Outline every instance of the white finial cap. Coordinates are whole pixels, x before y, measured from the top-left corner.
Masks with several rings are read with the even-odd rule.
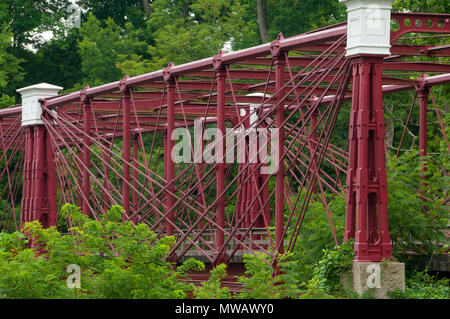
[[[393,0],[338,0],[346,4],[348,17],[347,20],[347,56],[357,55],[361,54],[366,55],[390,55],[390,28],[391,12]]]
[[[22,98],[22,126],[34,125],[43,124],[41,117],[42,113],[42,108],[39,99],[42,99],[58,95],[58,92],[64,88],[57,86],[45,83],[37,84],[16,90],[21,94]]]

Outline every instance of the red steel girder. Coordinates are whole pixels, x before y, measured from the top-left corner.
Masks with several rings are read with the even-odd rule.
[[[434,33],[450,33],[450,14],[422,13],[405,13],[395,12],[391,14],[391,20],[395,20],[398,21],[399,26],[398,30],[391,31],[391,43],[395,43],[401,36],[407,33],[415,32]]]
[[[325,30],[304,34],[289,38],[280,40],[279,45],[279,50],[290,50],[317,43],[322,43],[325,41],[332,41],[346,34],[347,30],[346,26],[339,26]],[[224,65],[231,64],[253,57],[264,56],[271,53],[271,43],[261,45],[238,51],[222,54],[221,61]],[[171,72],[171,76],[182,76],[202,70],[214,68],[213,57],[200,60],[172,67]],[[159,70],[138,76],[129,78],[125,80],[124,85],[128,87],[137,87],[146,83],[154,81],[159,81],[163,80],[163,70]],[[80,90],[69,94],[48,99],[47,105],[49,108],[59,105],[69,103],[80,99]],[[91,97],[120,89],[119,88],[120,81],[110,83],[89,89],[85,91],[88,97]]]
[[[450,73],[450,64],[439,63],[425,62],[393,62],[385,61],[383,64],[383,70],[411,71],[431,72],[435,72]],[[301,57],[295,56],[293,57],[289,57],[289,62],[291,66],[296,67],[305,67],[312,64],[314,65],[314,57]],[[251,61],[255,64],[270,65],[273,59],[264,57],[265,58],[258,58]],[[435,50],[439,50],[436,47]],[[341,65],[342,63],[337,64]]]

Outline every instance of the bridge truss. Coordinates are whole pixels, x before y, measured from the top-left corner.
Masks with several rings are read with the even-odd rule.
[[[287,38],[280,35],[273,42],[235,52],[221,52],[213,57],[176,66],[172,64],[161,70],[92,88],[41,99],[42,115],[40,124],[23,126],[21,121],[22,105],[0,110],[2,205],[2,227],[19,229],[24,222],[38,219],[46,227],[55,226],[60,208],[67,202],[80,206],[84,214],[97,218],[115,204],[124,206],[124,221],[143,223],[162,236],[175,235],[176,243],[167,257],[173,261],[180,261],[187,256],[197,256],[212,264],[235,261],[245,252],[261,251],[275,259],[278,252],[292,251],[301,232],[302,224],[312,198],[323,203],[336,245],[341,241],[333,226],[333,212],[327,203],[334,195],[347,199],[345,239],[355,238],[356,260],[377,261],[391,257],[392,249],[388,226],[386,169],[385,164],[383,94],[415,89],[420,100],[421,155],[426,155],[427,98],[432,92],[432,87],[450,82],[450,65],[444,61],[450,54],[450,45],[438,46],[432,44],[436,37],[448,37],[450,30],[450,15],[432,14],[392,13],[391,55],[346,57],[347,24],[343,23]],[[350,108],[349,135],[343,145],[330,143],[342,108]],[[226,134],[212,138],[209,134],[211,128],[234,134],[236,147],[228,149]],[[180,151],[179,140],[172,138],[182,128],[191,137]],[[185,161],[176,161],[171,152],[183,152]],[[421,33],[422,44],[416,44],[411,32]],[[206,161],[199,150],[210,154],[214,160]],[[442,120],[437,111],[444,138],[448,141]],[[261,150],[272,157],[252,156]],[[435,33],[430,38],[424,37],[422,33]],[[20,209],[20,219],[15,216]]]

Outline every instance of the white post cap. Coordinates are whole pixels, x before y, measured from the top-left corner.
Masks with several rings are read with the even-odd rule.
[[[361,54],[368,55],[390,55],[390,28],[391,12],[393,0],[339,0],[347,5],[347,40],[346,55],[349,56]]]
[[[259,120],[258,114],[255,111],[255,109],[257,109],[261,107],[261,104],[257,104],[251,103],[249,106],[250,117],[249,120],[251,126],[253,126],[253,124]],[[256,93],[252,93],[245,95],[247,96],[262,97],[269,98],[273,97],[269,94],[265,94],[260,92],[254,92]],[[268,106],[271,106],[273,104],[268,104]]]
[[[22,126],[44,124],[41,118],[42,112],[42,108],[39,99],[42,99],[58,95],[58,92],[64,88],[57,86],[45,83],[37,84],[16,90],[21,94],[22,100]]]

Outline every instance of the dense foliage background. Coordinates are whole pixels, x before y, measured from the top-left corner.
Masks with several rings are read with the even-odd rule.
[[[345,20],[345,6],[336,0],[119,0],[110,1],[78,0],[82,10],[79,28],[64,22],[74,12],[68,12],[69,0],[2,0],[0,4],[0,108],[21,103],[15,89],[42,82],[63,86],[66,92],[118,80],[127,74],[133,76],[165,67],[170,62],[178,64],[214,55],[221,49],[236,50],[273,40],[280,31],[287,37]],[[191,260],[176,270],[162,259],[172,243],[172,238],[158,239],[142,225],[133,226],[119,221],[120,207],[116,207],[101,221],[86,220],[77,213],[77,208],[68,206],[62,211],[79,222],[73,230],[75,238],[62,236],[59,229],[43,230],[39,224],[29,224],[22,232],[0,233],[0,298],[34,298],[51,297],[142,298],[231,297],[230,292],[219,284],[225,273],[225,266],[218,267],[212,272],[210,281],[197,288],[182,281],[188,271],[203,268],[201,263]],[[441,230],[447,227],[448,214],[449,156],[435,113],[429,111],[429,150],[427,184],[423,186],[421,166],[418,159],[418,109],[414,108],[400,157],[394,156],[412,99],[411,91],[384,96],[386,123],[389,130],[387,142],[388,152],[389,219],[395,259],[408,263],[408,287],[405,293],[393,294],[398,298],[449,298],[448,280],[439,280],[424,272],[415,273],[417,258],[413,261],[408,253],[413,252],[419,257],[422,268],[429,266],[433,256],[449,248]],[[336,273],[348,269],[352,249],[336,250],[325,210],[320,200],[313,200],[306,215],[301,235],[292,256],[284,256],[280,262],[286,273],[281,277],[274,276],[272,268],[265,263],[263,256],[246,258],[247,276],[241,278],[244,288],[241,298],[297,297],[316,298],[355,297],[339,285]],[[450,13],[450,3],[445,0],[398,0],[393,3],[396,11]],[[450,85],[433,88],[433,93],[449,134],[449,111]],[[342,238],[345,215],[345,203],[342,198],[329,198],[337,234]],[[81,289],[68,289],[65,283],[67,264],[79,264],[83,269],[83,285]],[[348,134],[348,108],[343,108],[332,141],[337,143]],[[36,252],[26,246],[24,233],[39,236],[41,248],[48,252],[36,258]],[[50,40],[43,37],[50,32],[52,36]],[[421,195],[428,198],[424,205]],[[445,243],[436,247],[436,242]]]

